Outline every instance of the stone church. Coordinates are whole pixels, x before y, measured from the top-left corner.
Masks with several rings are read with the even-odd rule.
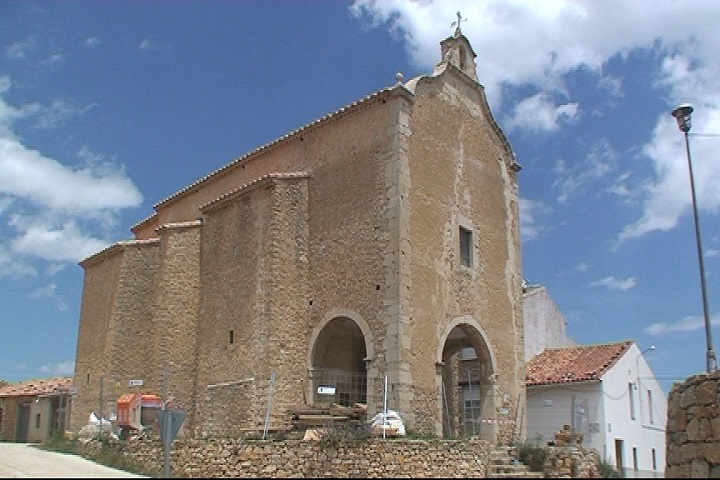
[[[268,425],[274,429],[288,424],[292,407],[322,404],[367,405],[368,418],[386,405],[402,414],[408,432],[457,437],[466,407],[473,409],[473,434],[492,442],[505,441],[525,428],[525,387],[518,179],[519,168],[507,139],[494,120],[476,72],[476,53],[460,29],[440,43],[441,58],[432,73],[405,81],[398,73],[397,82],[243,155],[157,203],[152,215],[131,227],[134,238],[114,244],[82,261],[84,280],[74,381],[76,391],[71,428],[79,430],[93,410],[109,417],[121,393],[157,393],[188,414],[182,434],[195,437],[234,436]]]

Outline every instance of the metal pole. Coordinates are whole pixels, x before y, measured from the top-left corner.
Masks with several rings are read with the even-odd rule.
[[[387,395],[388,383],[387,374],[385,374],[384,379],[384,397],[383,420],[383,437],[385,440],[386,436],[387,413]]]
[[[453,430],[452,430],[450,414],[444,379],[442,381],[442,390],[444,402],[446,418],[447,425],[448,431],[448,436],[451,437],[453,436]]]
[[[706,287],[703,253],[701,238],[701,233],[698,214],[694,178],[688,135],[689,128],[683,132],[685,137],[685,142],[689,171],[693,210],[699,265],[703,306],[705,329],[706,333],[707,351],[706,359],[707,363],[707,372],[712,373],[717,369],[717,365],[715,353],[713,347],[709,308],[708,303]]]
[[[102,430],[103,424],[102,420],[103,414],[103,377],[101,374],[100,378],[99,393],[99,423],[98,440],[100,440],[102,435]]]
[[[476,434],[475,427],[475,420],[473,404],[473,397],[472,384],[471,379],[470,370],[467,371],[468,381],[468,388],[470,400],[470,419],[472,427],[473,436],[477,435]],[[464,406],[467,403],[464,399]]]
[[[164,478],[171,478],[170,473],[170,459],[171,441],[164,441]],[[172,431],[172,418],[171,411],[165,409],[165,415],[164,419],[166,435],[170,436]]]
[[[263,440],[266,439],[267,434],[269,426],[271,410],[273,391],[274,386],[275,376],[274,370],[271,371],[271,376],[269,389],[268,402],[266,413],[265,422],[263,433]]]

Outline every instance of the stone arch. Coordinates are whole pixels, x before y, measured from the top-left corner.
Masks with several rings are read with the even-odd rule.
[[[436,382],[438,394],[438,417],[441,421],[436,424],[436,434],[443,436],[475,436],[494,443],[497,435],[495,387],[497,372],[497,361],[491,344],[485,331],[472,316],[462,316],[454,319],[447,325],[439,339],[436,355]]]
[[[361,316],[352,310],[336,308],[327,312],[320,323],[311,333],[307,355],[308,381],[307,397],[311,404],[335,403],[350,406],[356,403],[368,403],[368,379],[370,363],[374,357],[373,338],[368,324]],[[319,394],[320,386],[333,386],[335,394]]]

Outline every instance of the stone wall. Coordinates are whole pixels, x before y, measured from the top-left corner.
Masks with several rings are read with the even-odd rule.
[[[601,476],[599,467],[600,463],[600,457],[598,452],[594,449],[583,448],[578,446],[569,446],[565,447],[548,447],[546,450],[546,455],[544,467],[544,474],[545,478],[593,478]]]
[[[666,477],[699,478],[720,478],[720,370],[709,375],[705,374],[690,377],[682,384],[678,383],[673,386],[668,399],[668,420],[666,432]]]
[[[328,441],[311,442],[295,440],[277,441],[253,441],[234,439],[193,440],[177,439],[173,444],[171,460],[171,477],[209,478],[226,477],[262,477],[267,478],[290,477],[376,478],[389,477],[453,477],[468,478],[487,477],[491,446],[485,441],[374,440],[340,443]],[[163,471],[163,448],[159,440],[148,441],[133,440],[109,445],[122,450],[150,471]],[[98,448],[97,442],[88,443],[89,448]]]

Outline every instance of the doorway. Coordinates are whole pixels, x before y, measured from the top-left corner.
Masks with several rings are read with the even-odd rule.
[[[623,455],[624,449],[624,441],[621,439],[615,439],[615,450],[616,464],[616,468],[621,477],[624,477]]]

